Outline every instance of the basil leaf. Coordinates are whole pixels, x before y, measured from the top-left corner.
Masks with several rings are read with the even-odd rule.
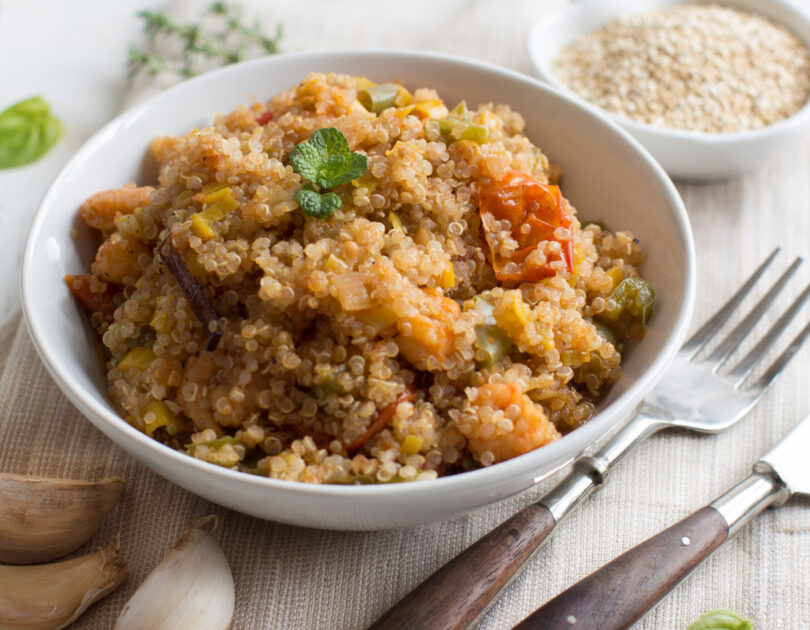
[[[302,210],[308,215],[316,218],[323,219],[327,218],[343,205],[339,196],[334,193],[318,193],[311,185],[307,184],[296,193],[296,198]]]
[[[59,120],[51,115],[49,106],[45,100],[40,97],[34,97],[15,104],[0,113],[0,169],[26,165],[39,159],[58,141],[62,133],[62,126]]]
[[[725,609],[715,609],[704,614],[687,628],[687,630],[753,630],[754,626],[752,621],[744,619],[732,611]]]

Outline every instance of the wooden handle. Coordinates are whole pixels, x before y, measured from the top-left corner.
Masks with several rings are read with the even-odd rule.
[[[573,630],[617,630],[627,628],[642,616],[693,570],[703,560],[728,538],[728,526],[724,518],[715,508],[707,506],[621,555],[560,594],[540,608],[518,625],[514,630],[557,630],[569,628]]]
[[[541,504],[532,504],[517,513],[439,569],[375,622],[369,630],[398,630],[402,629],[437,630],[453,630],[466,628],[489,607],[501,589],[508,585],[520,568],[533,554],[555,526],[555,520],[548,508]]]

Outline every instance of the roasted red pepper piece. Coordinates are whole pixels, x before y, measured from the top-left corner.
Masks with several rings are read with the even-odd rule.
[[[265,125],[272,120],[274,116],[272,111],[268,110],[256,118],[256,122],[260,125]]]
[[[511,226],[511,236],[518,244],[518,249],[506,257],[495,254],[488,230],[486,236],[491,249],[493,266],[497,279],[506,284],[517,284],[521,282],[535,282],[555,274],[557,270],[547,263],[562,260],[568,272],[573,271],[573,219],[558,186],[544,184],[525,174],[511,169],[503,179],[481,187],[479,207],[482,218],[487,212],[499,221],[507,220]],[[547,256],[546,264],[534,265],[527,259],[542,241],[557,241],[561,247],[561,254]],[[554,235],[558,228],[567,229],[567,236],[561,239]],[[517,270],[504,268],[509,262],[517,265]]]
[[[407,388],[394,402],[380,410],[377,416],[368,429],[361,435],[353,441],[343,446],[349,455],[352,455],[362,448],[364,444],[378,433],[390,423],[394,415],[399,404],[415,399],[414,392]]]

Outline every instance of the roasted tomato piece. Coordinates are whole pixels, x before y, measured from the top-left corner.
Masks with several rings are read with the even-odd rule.
[[[573,223],[572,216],[558,186],[544,184],[521,172],[511,169],[503,179],[481,187],[479,207],[487,241],[491,249],[493,267],[498,281],[512,285],[524,282],[535,282],[555,274],[561,267],[573,272]],[[506,255],[501,252],[499,235],[503,232],[503,220],[509,222],[511,237],[518,245],[517,249]],[[547,246],[554,242],[559,243],[559,249]]]
[[[90,287],[90,277],[87,273],[83,275],[65,275],[65,281],[71,293],[84,308],[91,314],[96,312],[113,313],[116,307],[113,300],[114,292],[109,288],[103,294],[93,293]]]

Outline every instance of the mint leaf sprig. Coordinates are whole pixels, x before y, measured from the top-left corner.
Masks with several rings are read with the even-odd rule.
[[[307,215],[321,219],[327,218],[343,205],[339,196],[329,190],[359,177],[368,170],[368,162],[365,155],[351,152],[347,138],[337,128],[329,127],[316,130],[308,140],[297,145],[290,154],[290,163],[295,171],[311,183],[306,184],[297,192],[296,197],[300,207]]]

